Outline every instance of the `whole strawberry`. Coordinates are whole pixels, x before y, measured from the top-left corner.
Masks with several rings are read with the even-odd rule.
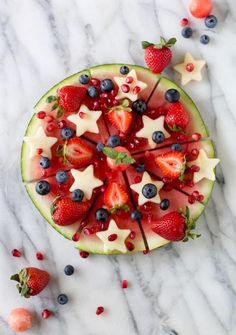
[[[86,94],[86,88],[82,87],[74,86],[64,86],[58,90],[58,94],[59,100],[58,99],[59,105],[64,108],[62,109],[66,112],[71,113],[78,111],[84,98]]]
[[[87,212],[89,208],[89,203],[86,201],[81,202],[73,201],[72,199],[68,198],[64,198],[58,197],[60,198],[56,198],[51,207],[51,214],[53,219],[55,223],[61,226],[66,226],[70,225],[83,218]]]
[[[10,277],[11,280],[14,280],[18,282],[17,287],[18,290],[21,295],[27,298],[38,294],[47,286],[50,279],[50,276],[48,272],[34,267],[28,267],[23,269],[18,273],[20,274],[15,274]]]
[[[172,38],[167,41],[162,37],[160,38],[160,42],[161,43],[157,44],[150,43],[146,41],[142,41],[142,46],[144,50],[145,48],[145,53],[144,55],[145,61],[150,70],[154,73],[161,73],[167,66],[171,61],[172,57],[172,52],[169,47],[173,46],[176,42],[176,38]]]
[[[175,103],[171,103],[168,108],[168,111],[165,117],[165,121],[170,128],[174,131],[185,130],[189,122],[189,116],[187,112],[183,106],[180,102],[173,102]]]

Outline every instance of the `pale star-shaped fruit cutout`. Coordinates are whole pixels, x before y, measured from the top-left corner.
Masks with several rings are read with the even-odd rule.
[[[72,192],[77,189],[81,189],[84,193],[86,199],[90,200],[92,195],[93,189],[94,189],[104,184],[103,183],[100,179],[99,179],[94,176],[94,168],[92,164],[91,163],[85,170],[81,171],[75,169],[71,169],[71,173],[74,179],[74,182],[70,188],[70,192]]]
[[[86,105],[81,105],[81,106],[77,114],[74,114],[67,117],[67,119],[76,125],[76,136],[78,136],[78,137],[82,135],[87,131],[94,133],[99,133],[99,128],[98,130],[97,122],[100,117],[102,113],[102,111],[92,111],[88,109]]]
[[[133,101],[137,100],[138,96],[139,93],[147,87],[147,84],[144,82],[138,80],[137,77],[136,71],[133,68],[127,75],[127,76],[114,77],[114,80],[117,84],[119,88],[118,93],[116,97],[117,100],[127,98]],[[129,89],[129,91],[128,92],[124,92],[122,89],[122,85],[127,85]],[[133,80],[130,84],[128,79],[126,79],[130,77],[131,78],[133,78]]]
[[[204,66],[205,66],[206,62],[203,60],[195,60],[191,54],[186,52],[184,62],[176,65],[174,67],[175,70],[181,74],[181,83],[182,85],[186,85],[188,83],[193,80],[197,81],[201,81],[202,79],[202,75],[201,71]],[[192,71],[188,71],[187,68],[190,69],[192,68]]]
[[[162,131],[165,137],[165,138],[169,138],[171,136],[166,130],[164,127],[164,116],[160,116],[160,117],[154,120],[146,116],[144,116],[142,117],[143,123],[143,128],[136,133],[136,136],[139,137],[146,138],[151,148],[155,148],[156,144],[152,139],[152,136],[153,132],[158,131]]]
[[[22,139],[28,144],[30,151],[29,155],[31,159],[32,158],[37,154],[37,149],[41,149],[43,150],[42,155],[46,157],[51,158],[52,154],[51,153],[51,147],[57,142],[57,138],[47,136],[42,126],[41,126],[37,129],[36,133],[32,136],[26,136]]]
[[[208,158],[207,154],[206,153],[203,149],[199,149],[199,154],[196,160],[189,162],[188,165],[189,166],[195,165],[199,167],[201,169],[197,172],[194,172],[194,175],[193,180],[195,184],[205,178],[211,180],[211,181],[215,181],[215,174],[214,169],[216,166],[220,161],[219,159],[215,158]]]
[[[159,194],[160,189],[161,189],[164,184],[163,182],[159,181],[153,181],[150,176],[147,172],[144,172],[142,178],[141,182],[134,184],[130,185],[130,188],[136,192],[138,193],[138,204],[141,205],[142,205],[149,201],[155,203],[159,204],[161,201]],[[153,184],[156,186],[157,190],[157,194],[152,198],[148,199],[143,195],[142,190],[145,184]]]
[[[123,253],[127,253],[127,248],[125,244],[126,239],[129,235],[131,231],[132,230],[126,229],[121,229],[119,228],[114,220],[110,220],[108,228],[106,231],[102,231],[95,234],[102,240],[104,244],[104,252],[115,251],[119,251]],[[109,236],[114,234],[117,236],[115,240],[111,241],[108,240]]]

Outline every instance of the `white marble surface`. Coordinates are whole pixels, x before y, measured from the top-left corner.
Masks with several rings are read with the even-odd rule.
[[[35,325],[27,334],[93,335],[236,335],[236,329],[236,181],[236,157],[235,153],[236,127],[235,95],[236,61],[236,0],[215,0],[214,13],[219,17],[219,25],[209,34],[213,41],[206,47],[199,43],[199,35],[206,30],[202,21],[191,19],[195,30],[193,39],[187,40],[181,38],[179,20],[187,14],[187,0],[1,0],[0,5],[0,167],[0,253],[0,335],[13,335],[4,321],[12,307],[25,306],[35,312]],[[67,75],[94,64],[114,62],[122,62],[143,64],[143,53],[139,44],[142,39],[155,41],[161,34],[167,37],[175,36],[179,39],[174,51],[173,65],[182,60],[185,52],[190,51],[196,58],[205,59],[208,65],[204,72],[204,80],[200,83],[191,83],[186,88],[199,107],[214,139],[221,163],[213,196],[204,215],[199,221],[199,228],[202,238],[194,242],[174,244],[153,252],[146,256],[141,255],[112,257],[94,256],[82,260],[75,249],[44,222],[30,202],[21,184],[19,168],[21,141],[34,104],[44,91]],[[26,301],[19,297],[9,276],[21,267],[29,264],[38,265],[50,270],[53,277],[51,284],[40,296]],[[57,306],[56,297],[61,291],[67,293],[71,302],[65,306]],[[70,277],[63,276],[63,268],[68,262],[76,266],[76,274]],[[42,320],[39,315],[44,307],[55,311],[55,316],[47,320]],[[24,257],[17,259],[9,255],[12,248],[18,248],[24,251]],[[38,249],[47,255],[45,261],[39,264],[33,255]],[[106,307],[106,313],[98,318],[94,313],[98,304]],[[127,278],[131,286],[125,291],[120,288],[121,278]],[[170,68],[167,73],[178,81],[178,77]]]

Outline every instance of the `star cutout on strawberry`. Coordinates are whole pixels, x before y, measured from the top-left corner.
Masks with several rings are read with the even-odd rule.
[[[171,47],[176,43],[176,38],[170,38],[167,42],[162,36],[160,39],[160,43],[156,44],[151,43],[146,41],[142,41],[142,46],[144,50],[145,48],[145,53],[144,55],[145,61],[150,70],[154,73],[160,73],[168,66],[171,61],[172,57],[172,52],[170,48]]]

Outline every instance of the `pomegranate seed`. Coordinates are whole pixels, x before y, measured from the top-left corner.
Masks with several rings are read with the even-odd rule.
[[[133,82],[134,78],[132,76],[128,76],[130,77],[127,77],[125,81],[127,84],[131,84]]]
[[[192,172],[199,172],[200,171],[200,167],[196,166],[197,165],[192,165],[190,169],[191,169]]]
[[[182,141],[186,140],[186,135],[185,134],[181,134],[177,136],[177,140]]]
[[[99,226],[92,226],[94,227],[86,228],[83,230],[84,234],[88,236],[94,234],[100,230]]]
[[[103,185],[100,190],[101,190],[102,194],[105,190],[105,187]]]
[[[117,94],[116,90],[112,90],[110,93],[112,97],[115,97]]]
[[[36,258],[39,260],[43,260],[44,259],[44,255],[40,252],[37,252],[36,254]]]
[[[12,256],[17,257],[21,257],[22,255],[22,254],[18,249],[14,249],[11,251],[12,255]]]
[[[125,84],[124,83],[121,87],[121,89],[124,93],[128,93],[130,90],[129,86]]]
[[[99,96],[102,98],[108,98],[108,94],[106,93],[101,93]]]
[[[199,196],[199,192],[197,191],[195,191],[191,194],[196,198]]]
[[[37,118],[42,119],[44,119],[46,115],[47,114],[43,111],[41,111],[36,114]]]
[[[192,187],[194,186],[194,182],[192,181],[187,181],[186,184],[187,186]]]
[[[122,288],[125,289],[128,287],[128,281],[126,280],[122,280],[121,285]]]
[[[86,117],[86,113],[82,112],[79,112],[79,116],[82,120],[83,119]]]
[[[129,142],[129,147],[130,149],[134,149],[135,145],[135,144],[131,142],[130,144]]]
[[[189,20],[186,18],[182,18],[180,22],[181,26],[183,27],[188,25],[189,24]]]
[[[194,133],[192,136],[193,140],[198,141],[200,140],[202,136],[200,136],[202,135],[198,133]]]
[[[145,249],[144,251],[143,249],[143,254],[145,255],[149,253],[149,249]]]
[[[185,186],[185,184],[180,182],[178,185],[179,189],[182,190]]]
[[[143,205],[144,210],[147,211],[151,211],[152,209],[153,208],[151,203],[147,204],[149,203],[147,203]]]
[[[88,225],[88,221],[86,220],[85,220],[80,223],[80,227],[83,228],[87,226]]]
[[[100,230],[103,231],[104,231],[108,229],[108,223],[104,222],[100,223]]]
[[[115,106],[118,106],[120,103],[118,100],[114,99],[112,103],[114,107]]]
[[[100,80],[95,78],[92,78],[91,81],[92,85],[97,86],[100,84]]]
[[[54,118],[52,115],[49,115],[45,117],[45,120],[50,123],[51,122],[55,119]]]
[[[72,240],[76,242],[79,241],[80,235],[77,231],[72,237]]]
[[[146,151],[144,155],[146,156],[144,157],[150,157],[151,155],[152,154],[148,151]]]
[[[198,156],[199,152],[199,150],[195,148],[191,150],[191,154],[194,156]]]
[[[83,258],[87,258],[89,255],[89,253],[85,251],[80,251],[80,256]]]
[[[194,69],[194,65],[192,63],[188,63],[186,66],[186,70],[189,72],[192,72]]]
[[[129,233],[129,238],[133,240],[135,239],[136,235],[137,234],[133,231],[131,231],[130,235]]]
[[[125,242],[127,248],[129,251],[133,251],[135,247],[133,243],[128,241]]]
[[[39,148],[36,150],[38,155],[41,155],[43,153],[43,149],[41,148]]]
[[[65,127],[66,127],[66,121],[64,120],[62,120],[57,123],[59,124],[57,124],[59,129],[61,129]]]
[[[45,308],[42,312],[42,318],[45,319],[49,318],[52,314],[52,312],[46,309]]]
[[[92,109],[95,110],[100,108],[100,105],[98,101],[95,101],[93,104],[93,105]]]
[[[163,177],[162,179],[163,183],[166,183],[164,184],[169,183],[172,181],[171,178],[167,177]]]
[[[166,185],[165,183],[163,187],[164,191],[168,191],[167,192],[172,190],[173,189],[173,185],[171,183],[167,183]]]
[[[47,172],[44,168],[41,173],[43,177],[46,177],[47,176]]]
[[[137,176],[134,178],[134,182],[137,183],[141,182],[141,176]]]
[[[204,199],[204,195],[200,194],[197,198],[198,201],[203,201]]]
[[[112,234],[108,236],[108,240],[111,241],[115,241],[117,238],[118,237],[117,234]]]
[[[138,145],[140,144],[140,140],[137,138],[135,138],[133,139],[135,144]]]
[[[138,86],[135,86],[133,90],[134,95],[135,94],[138,94],[141,90],[142,89]]]
[[[103,306],[99,306],[98,308],[97,306],[96,313],[98,315],[99,315],[103,313],[104,311],[104,307]]]
[[[94,161],[94,166],[97,167],[99,166],[100,162],[97,160]]]
[[[54,124],[50,123],[47,127],[46,130],[49,132],[53,131],[54,127]]]
[[[188,201],[190,204],[194,204],[195,200],[195,197],[193,195],[189,195],[188,197]]]

